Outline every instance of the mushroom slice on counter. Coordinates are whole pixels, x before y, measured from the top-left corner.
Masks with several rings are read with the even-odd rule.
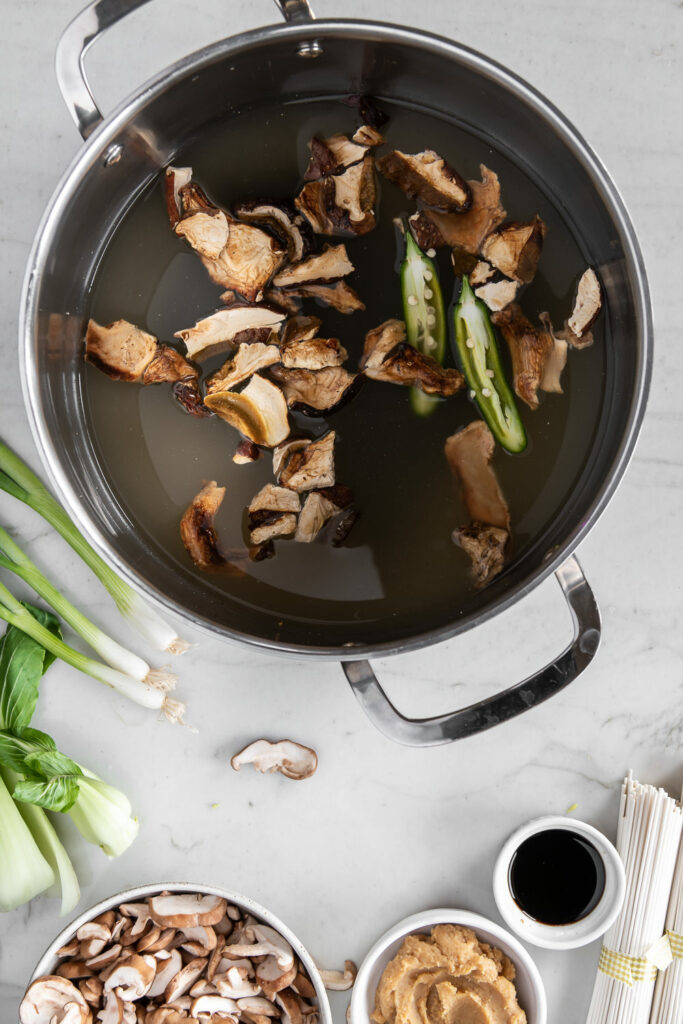
[[[602,304],[602,294],[600,284],[593,268],[588,268],[582,276],[578,284],[577,293],[572,314],[567,323],[567,327],[570,333],[566,340],[576,348],[585,347],[593,342],[592,334],[587,333],[599,314]]]
[[[180,330],[174,336],[184,341],[190,358],[195,359],[216,354],[243,341],[267,341],[270,334],[277,330],[285,319],[285,314],[261,305],[236,305],[218,311],[198,321],[194,327]]]
[[[279,387],[256,373],[245,388],[239,393],[228,391],[222,391],[207,395],[205,402],[208,408],[237,429],[245,436],[256,444],[272,447],[282,442],[289,435],[289,424],[285,397]]]
[[[377,160],[377,167],[381,174],[399,187],[411,198],[416,197],[426,205],[447,212],[463,212],[470,208],[472,201],[472,192],[466,181],[445,160],[432,150],[426,150],[416,154],[408,154],[396,150]]]
[[[85,359],[116,381],[140,382],[145,371],[157,354],[157,338],[122,318],[103,327],[91,318],[87,326],[85,341]]]
[[[277,476],[283,486],[299,493],[317,488],[333,486],[335,482],[334,455],[335,431],[331,431],[316,441],[296,441],[287,446],[283,454],[278,453],[277,468]]]
[[[443,245],[460,248],[469,254],[476,255],[489,234],[502,223],[506,215],[501,203],[501,193],[498,175],[481,163],[480,167],[481,181],[473,180],[467,181],[472,195],[471,207],[464,213],[443,213],[436,210],[425,209],[413,215],[410,220],[418,244],[422,249],[437,248]]]
[[[508,531],[510,521],[509,510],[490,462],[495,450],[495,440],[487,425],[482,420],[477,420],[450,436],[445,442],[445,454],[451,470],[458,479],[462,492],[463,499],[471,520]]]
[[[546,231],[546,225],[537,214],[530,223],[509,222],[504,224],[485,239],[481,249],[482,257],[501,271],[506,276],[520,283],[529,283],[535,275]]]
[[[292,266],[285,269],[275,276],[273,283],[275,287],[282,288],[293,286],[307,285],[313,282],[330,281],[343,277],[354,271],[354,267],[348,257],[344,243],[335,246],[327,245],[321,253],[310,257]]]
[[[339,174],[329,175],[318,180],[306,182],[294,203],[308,221],[315,233],[331,235],[341,232],[348,232],[362,236],[375,228],[376,220],[374,206],[376,199],[376,187],[373,156],[367,155],[358,163],[354,163]]]
[[[267,483],[252,500],[248,507],[248,525],[251,543],[257,545],[265,543],[279,536],[294,534],[297,524],[297,517],[300,507],[299,495],[287,488]]]
[[[260,200],[249,200],[238,204],[234,210],[236,217],[243,221],[264,226],[272,231],[286,247],[288,261],[293,262],[300,261],[313,250],[313,238],[308,221],[289,203],[279,203]]]
[[[541,390],[547,393],[563,393],[561,382],[561,375],[566,365],[568,349],[567,341],[556,336],[548,312],[539,313],[539,319],[544,329],[552,339],[553,347],[549,353],[544,366],[540,386]]]
[[[229,553],[222,548],[214,524],[215,517],[225,496],[226,487],[218,487],[215,481],[209,481],[193,499],[181,518],[180,527],[181,538],[186,549],[195,565],[202,569],[217,569],[226,570],[235,575],[242,575],[242,570],[228,557]]]
[[[271,370],[272,376],[280,383],[288,406],[312,415],[331,412],[349,398],[360,382],[360,376],[352,374],[342,367],[326,367],[320,370],[290,369],[276,365]]]
[[[464,377],[456,368],[444,368],[435,360],[417,350],[407,343],[403,342],[393,348],[378,367],[366,367],[363,372],[368,378],[378,381],[413,387],[419,387],[427,394],[448,397],[454,394],[464,386]]]
[[[280,351],[277,345],[267,345],[260,342],[240,344],[234,357],[230,359],[217,371],[208,378],[206,382],[207,395],[230,390],[259,371],[280,361]]]
[[[356,964],[350,960],[346,960],[344,964],[344,971],[318,969],[325,988],[329,991],[347,991],[353,987],[358,972]]]
[[[406,336],[405,323],[401,320],[389,319],[376,328],[369,331],[366,335],[363,352],[359,366],[361,370],[370,370],[378,368],[393,349],[405,341]]]
[[[514,301],[519,285],[517,282],[504,278],[497,281],[492,281],[483,285],[479,286],[474,289],[476,297],[480,299],[493,311],[500,311],[504,309]]]
[[[232,459],[235,464],[240,465],[250,464],[258,460],[262,454],[258,446],[251,441],[243,438],[238,444]]]
[[[173,927],[179,929],[214,926],[223,918],[226,912],[227,904],[224,898],[208,894],[204,895],[192,893],[167,893],[151,897],[148,902],[150,915],[153,921],[163,927]]]
[[[311,777],[316,770],[318,761],[316,752],[311,748],[288,739],[272,742],[261,738],[251,743],[231,758],[230,764],[235,771],[239,771],[243,765],[252,764],[257,771],[263,773],[278,772],[293,780],[301,780]],[[242,955],[254,955],[255,951],[249,954],[249,946],[239,946]],[[284,956],[280,954],[280,967],[287,968]],[[226,951],[232,950],[231,955],[236,951],[236,947],[227,946]],[[272,949],[267,950],[263,951],[274,955]],[[264,929],[261,925],[260,933],[264,935]]]
[[[171,228],[175,227],[183,213],[183,209],[180,194],[180,190],[191,183],[192,177],[192,167],[186,167],[178,168],[170,166],[166,168],[164,184],[167,212]]]
[[[461,547],[470,558],[472,565],[472,576],[476,587],[481,588],[502,571],[505,561],[505,551],[509,538],[508,532],[501,528],[474,522],[470,526],[454,530],[452,536],[454,543]]]
[[[82,1024],[90,1020],[90,1012],[87,1004],[80,991],[68,980],[62,977],[52,975],[39,978],[31,984],[25,994],[19,1009],[19,1017],[21,1024],[51,1024],[54,1020],[59,1024],[64,1020],[66,1008],[74,1004],[80,1008]]]
[[[310,298],[315,299],[343,314],[350,314],[358,310],[364,310],[366,307],[356,292],[343,279],[332,284],[313,283],[296,287],[289,288],[285,291],[279,290],[273,290],[270,294],[274,303],[288,303],[283,308],[291,309],[295,312],[298,307],[292,307],[292,302],[299,298]]]
[[[324,525],[332,518],[350,506],[352,499],[351,490],[342,486],[333,486],[322,489],[311,491],[308,495],[302,508],[294,540],[298,542],[311,543],[316,537]],[[348,534],[348,529],[343,538]]]
[[[493,313],[492,320],[500,329],[509,347],[512,359],[513,383],[516,394],[532,409],[536,409],[539,403],[538,392],[541,382],[545,365],[553,346],[552,338],[547,331],[538,329],[531,324],[518,305],[513,303],[500,312]]]

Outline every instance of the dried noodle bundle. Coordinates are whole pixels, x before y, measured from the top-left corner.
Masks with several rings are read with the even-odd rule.
[[[683,839],[680,845],[666,920],[666,933],[672,961],[668,969],[660,973],[656,983],[650,1024],[679,1024],[683,1018]]]

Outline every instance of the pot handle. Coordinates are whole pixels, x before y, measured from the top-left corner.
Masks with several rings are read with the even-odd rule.
[[[149,0],[92,0],[69,24],[60,38],[56,49],[55,62],[58,84],[67,108],[83,139],[87,139],[104,118],[91,91],[84,68],[84,58],[90,47],[103,32],[138,8],[149,2]],[[287,22],[298,24],[314,20],[314,15],[307,0],[273,0]]]
[[[598,650],[601,634],[600,613],[592,591],[575,556],[570,557],[555,573],[570,610],[574,627],[574,638],[560,656],[537,673],[491,697],[453,712],[425,719],[411,719],[400,713],[391,702],[382,688],[368,660],[343,662],[342,667],[355,695],[373,724],[389,739],[407,746],[424,747],[448,743],[476,734],[508,720],[550,698],[578,677],[589,665]]]

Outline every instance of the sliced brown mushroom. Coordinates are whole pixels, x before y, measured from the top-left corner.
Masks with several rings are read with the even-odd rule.
[[[253,342],[266,342],[272,332],[277,331],[285,318],[285,314],[261,305],[236,305],[226,309],[222,309],[198,321],[194,327],[177,331],[175,336],[184,341],[190,358],[195,359],[219,353],[244,341]]]
[[[88,959],[86,962],[87,967],[94,971],[100,971],[112,964],[119,958],[123,948],[120,943],[116,943],[98,954]]]
[[[173,949],[170,953],[169,958],[165,961],[159,964],[153,981],[146,995],[151,999],[154,999],[162,996],[166,988],[174,977],[179,973],[183,965],[182,955],[178,949]]]
[[[301,780],[311,777],[316,770],[318,761],[316,752],[309,747],[288,739],[272,742],[261,738],[251,743],[232,757],[230,763],[234,771],[239,771],[245,765],[252,764],[259,773],[269,773],[278,772],[293,780]],[[226,951],[231,951],[247,956],[254,955],[255,951],[250,953],[247,946],[233,946],[226,947]],[[281,953],[278,958],[278,962],[283,969],[292,963]],[[273,950],[264,948],[264,952],[273,953]],[[261,928],[260,935],[265,934]]]
[[[267,1018],[279,1016],[279,1012],[276,1006],[263,996],[238,999],[237,1004],[239,1010],[250,1015],[256,1015]],[[310,994],[305,993],[301,993],[306,998],[315,999],[316,995],[314,987],[308,982]],[[304,976],[297,973],[297,979]]]
[[[480,165],[481,181],[473,180],[467,181],[472,195],[471,207],[464,213],[444,213],[437,210],[424,209],[411,217],[410,221],[417,241],[421,248],[438,248],[443,245],[459,248],[472,255],[476,255],[489,234],[502,223],[506,215],[501,203],[501,192],[498,176],[484,164]]]
[[[235,555],[223,548],[215,528],[215,517],[225,496],[226,487],[218,487],[215,481],[209,481],[193,499],[180,520],[180,531],[182,542],[195,565],[204,570],[220,570],[233,575],[242,575],[243,571],[236,562]]]
[[[520,283],[529,283],[535,275],[546,231],[546,225],[537,214],[530,223],[510,222],[504,224],[486,238],[481,248],[483,258],[495,266],[506,276]]]
[[[592,268],[588,268],[582,276],[578,284],[576,297],[572,314],[567,322],[567,326],[574,339],[567,337],[567,341],[576,348],[585,347],[593,341],[592,334],[589,342],[587,333],[599,314],[602,304],[602,294],[600,284],[596,274]]]
[[[167,212],[171,228],[175,227],[183,213],[183,209],[180,194],[181,189],[190,184],[192,179],[192,167],[186,167],[178,168],[170,166],[166,168],[164,184]]]
[[[51,1024],[55,1021],[59,1024],[64,1020],[64,1010],[73,1003],[81,1009],[81,1024],[86,1024],[90,1018],[89,1008],[79,989],[68,980],[62,977],[50,975],[38,979],[31,984],[23,997],[19,1010],[19,1017],[21,1024]]]
[[[245,388],[239,393],[223,391],[208,395],[205,399],[206,406],[256,444],[272,447],[282,442],[289,435],[289,424],[285,397],[279,387],[256,373]],[[273,373],[279,370],[279,367],[273,367]]]
[[[288,319],[283,329],[280,342],[281,349],[293,343],[314,338],[317,334],[321,325],[320,319],[314,316],[295,316]]]
[[[357,130],[352,139],[341,133],[322,140],[315,136],[309,143],[311,155],[304,177],[305,182],[315,180],[331,174],[338,174],[345,169],[362,161],[368,155],[368,150],[382,144],[384,137],[375,129],[366,125]]]
[[[250,464],[256,461],[260,458],[262,453],[256,444],[246,439],[242,439],[238,444],[232,459],[233,462],[238,465]]]
[[[476,587],[481,588],[502,571],[505,561],[505,553],[509,538],[508,532],[500,528],[480,523],[472,523],[470,526],[454,530],[452,536],[454,542],[469,556],[472,566],[472,576]]]
[[[567,341],[556,336],[548,312],[539,313],[539,319],[543,327],[552,339],[553,346],[549,353],[544,366],[540,385],[540,389],[548,393],[563,393],[561,382],[561,375],[566,365],[568,350],[568,345]]]
[[[353,272],[354,266],[350,261],[344,244],[334,245],[329,245],[324,248],[322,253],[310,257],[285,269],[275,276],[273,283],[276,288],[295,287],[321,281],[331,281],[345,276]]]
[[[177,893],[168,893],[150,897],[149,902],[149,910],[151,918],[162,927],[173,927],[179,929],[193,928],[200,926],[213,926],[222,920],[226,912],[226,899],[211,894]]]
[[[321,338],[317,337],[288,343],[281,345],[281,360],[284,367],[291,368],[305,368],[315,370],[340,365],[347,359],[348,353],[337,338]]]
[[[156,972],[156,961],[153,956],[133,954],[130,957],[116,965],[106,978],[104,985],[105,992],[116,990],[120,998],[125,1001],[135,1001],[146,995],[154,980]]]
[[[283,1024],[303,1024],[303,1015],[300,1002],[298,997],[289,987],[282,990],[275,995],[275,1001],[282,1009],[282,1016]]]
[[[300,310],[301,306],[299,295],[299,289],[285,290],[271,287],[264,292],[263,301],[272,308],[293,316],[297,315]]]
[[[415,154],[408,154],[396,150],[377,160],[377,167],[381,174],[396,185],[411,198],[416,197],[429,207],[447,212],[464,212],[470,208],[472,201],[472,192],[466,181],[445,160],[432,150],[428,150]]]
[[[313,238],[308,222],[294,207],[287,203],[280,203],[257,200],[249,200],[235,206],[235,214],[240,220],[265,226],[271,230],[287,248],[287,257],[290,262],[297,262],[311,253],[314,246]]]
[[[196,380],[179,381],[173,385],[173,393],[176,400],[188,414],[198,418],[204,418],[213,415],[211,412],[204,404],[202,395]]]
[[[79,989],[85,1001],[92,1006],[98,1007],[103,991],[103,983],[98,977],[90,977],[79,982]]]
[[[296,976],[297,968],[295,962],[288,968],[281,967],[275,957],[269,956],[257,966],[256,973],[264,994],[270,1001],[275,1000],[278,994],[289,987]]]
[[[135,382],[141,381],[146,370],[157,354],[157,338],[122,318],[103,327],[91,318],[87,326],[85,341],[85,359],[113,379],[118,381]]]
[[[233,357],[224,363],[222,367],[208,378],[206,382],[207,395],[230,390],[259,371],[280,361],[280,349],[275,345],[267,345],[260,342],[240,344],[236,353]]]
[[[260,984],[250,981],[245,968],[232,966],[227,971],[215,974],[213,982],[220,995],[235,1000],[242,998],[255,997],[261,994],[261,988]]]
[[[368,378],[378,381],[419,388],[427,394],[448,397],[453,395],[464,386],[464,377],[456,368],[444,368],[435,360],[423,354],[404,341],[393,348],[378,367],[365,367],[364,373]]]
[[[347,991],[353,987],[358,972],[356,964],[350,960],[345,960],[344,971],[319,969],[320,976],[326,989],[330,991]]]
[[[360,382],[360,376],[352,374],[342,367],[327,367],[319,370],[297,369],[290,369],[275,365],[271,370],[272,376],[281,384],[288,406],[312,415],[317,415],[323,412],[330,413],[350,398]]]
[[[217,995],[203,995],[198,998],[194,999],[191,1005],[191,1011],[192,1018],[201,1018],[213,1021],[239,1019],[239,1008],[233,999]],[[203,1015],[209,1014],[208,1018]]]
[[[489,282],[474,289],[476,297],[480,299],[493,311],[500,311],[504,309],[514,301],[519,285],[517,282],[504,278],[500,280]]]
[[[351,492],[347,488],[331,486],[320,490],[311,491],[307,496],[300,514],[294,539],[301,543],[310,543],[314,541],[320,531],[327,522],[346,508],[352,500]]]
[[[295,200],[296,206],[307,219],[315,233],[330,235],[347,232],[357,235],[365,235],[375,227],[376,221],[374,206],[376,199],[376,186],[374,170],[374,158],[366,154],[359,162],[353,163],[340,173],[307,182]],[[359,146],[346,140],[348,146],[365,152],[365,147]]]
[[[290,303],[297,298],[312,298],[346,315],[366,308],[359,296],[345,281],[341,280],[331,284],[310,284],[284,290],[274,290],[270,293],[275,303],[286,301]]]
[[[98,954],[103,950],[111,938],[111,929],[105,925],[92,920],[81,926],[77,931],[76,936],[79,941],[79,955],[81,959],[85,960]]]
[[[539,405],[538,393],[547,359],[553,347],[553,341],[547,331],[538,329],[531,324],[518,305],[513,303],[500,312],[494,313],[492,319],[505,338],[511,353],[514,389],[517,395],[533,410]]]
[[[376,328],[369,331],[366,335],[362,357],[358,368],[365,371],[379,368],[390,352],[400,344],[405,341],[406,335],[405,325],[403,321],[395,319],[389,319]]]
[[[315,441],[293,442],[284,453],[279,453],[276,474],[282,486],[300,493],[316,488],[332,486],[335,482],[334,457],[335,431],[329,431],[326,435]]]
[[[188,992],[190,988],[203,972],[207,963],[207,958],[201,957],[193,959],[186,963],[180,971],[171,980],[168,984],[164,992],[164,1001],[167,1003],[173,1003],[177,1001]]]
[[[103,995],[104,1004],[97,1017],[98,1024],[123,1024],[124,1020],[124,1001],[115,990],[106,990]]]
[[[198,371],[176,350],[169,345],[159,344],[156,349],[155,356],[145,369],[142,376],[142,384],[149,385],[163,383],[173,383],[184,382],[198,379]]]
[[[478,419],[449,437],[445,445],[445,454],[451,470],[459,481],[464,502],[471,520],[508,531],[510,520],[509,511],[494,471],[490,464],[495,448],[495,441],[491,432],[483,421]]]
[[[296,528],[298,514],[300,507],[300,499],[294,491],[267,483],[251,501],[248,510],[248,526],[252,544],[259,545],[278,537],[293,534]]]

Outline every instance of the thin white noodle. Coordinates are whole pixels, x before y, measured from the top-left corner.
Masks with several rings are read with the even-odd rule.
[[[659,974],[655,987],[650,1024],[680,1024],[683,1017],[683,960],[680,956],[675,958],[667,970]],[[677,936],[683,935],[683,839],[678,846],[678,854],[665,925],[667,931]]]

